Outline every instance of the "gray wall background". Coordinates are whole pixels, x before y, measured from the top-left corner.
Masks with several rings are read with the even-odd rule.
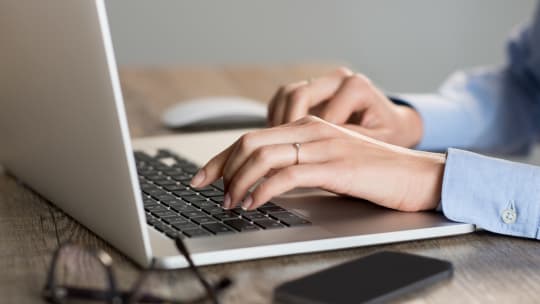
[[[534,11],[535,0],[400,0],[347,0],[333,1],[311,0],[274,0],[270,1],[242,0],[213,1],[209,0],[109,0],[107,3],[118,62],[123,65],[192,65],[279,64],[303,62],[342,62],[369,76],[386,90],[406,92],[434,90],[449,73],[458,68],[502,63],[504,59],[504,41],[512,28],[528,19]]]

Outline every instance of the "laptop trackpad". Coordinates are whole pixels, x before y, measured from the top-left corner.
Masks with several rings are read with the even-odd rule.
[[[450,222],[437,212],[402,212],[393,210],[379,206],[367,201],[350,197],[340,196],[325,191],[310,189],[297,189],[279,197],[273,201],[282,206],[309,219],[315,225],[319,226],[332,233],[343,235],[357,235],[390,232],[399,230],[403,230],[427,228]]]

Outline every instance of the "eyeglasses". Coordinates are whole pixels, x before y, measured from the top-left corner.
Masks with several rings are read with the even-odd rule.
[[[63,243],[55,251],[47,275],[47,281],[42,293],[43,298],[50,303],[64,303],[69,300],[99,301],[112,304],[135,303],[201,303],[209,301],[215,304],[219,304],[218,294],[231,285],[232,281],[228,278],[224,278],[211,285],[203,276],[192,260],[188,250],[181,238],[176,238],[175,243],[178,250],[188,262],[189,268],[204,288],[205,294],[187,301],[162,298],[142,291],[142,287],[149,276],[155,270],[155,260],[152,260],[150,267],[141,273],[128,292],[119,290],[113,271],[113,261],[110,255],[100,249],[89,248],[70,242]],[[63,270],[61,266],[66,266],[65,262],[69,262],[70,258],[80,261],[87,266],[98,267],[103,271],[105,287],[90,287],[86,288],[59,284],[56,276]]]

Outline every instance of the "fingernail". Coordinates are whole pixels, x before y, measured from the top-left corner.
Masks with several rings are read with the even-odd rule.
[[[197,172],[197,173],[192,179],[190,183],[190,184],[192,187],[196,187],[202,183],[204,181],[205,177],[205,173],[204,169],[202,169]]]
[[[243,204],[242,202],[242,207],[240,207],[244,210],[248,210],[252,204],[253,202],[253,200],[251,195],[248,195],[244,200]]]
[[[224,203],[223,207],[226,209],[229,209],[230,207],[231,201],[230,194],[228,193],[226,193],[224,199]]]

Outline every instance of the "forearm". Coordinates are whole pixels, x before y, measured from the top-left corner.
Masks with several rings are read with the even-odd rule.
[[[455,73],[436,94],[405,94],[397,96],[418,112],[422,122],[422,137],[416,148],[421,150],[444,151],[450,147],[486,152],[506,153],[506,154],[526,152],[534,138],[535,130],[533,114],[539,106],[531,102],[531,98],[526,91],[521,90],[515,79],[504,70],[496,70],[480,69],[475,71]]]

